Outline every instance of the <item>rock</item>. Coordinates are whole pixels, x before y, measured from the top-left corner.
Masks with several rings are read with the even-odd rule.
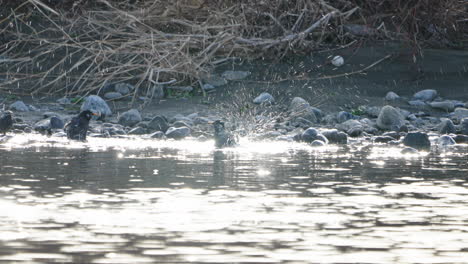
[[[253,100],[253,103],[256,104],[271,104],[275,102],[275,101],[274,97],[270,94],[266,92],[263,92]]]
[[[406,110],[397,108],[402,116],[403,116],[404,119],[408,118],[408,116],[412,115],[410,114],[412,113]]]
[[[318,108],[311,106],[307,109],[310,111],[312,111],[318,120],[321,120],[324,116],[323,111]]]
[[[455,140],[451,137],[447,135],[441,135],[437,140],[437,144],[440,146],[447,146],[456,144]]]
[[[65,123],[60,117],[56,116],[51,116],[49,120],[50,120],[50,128],[53,129],[60,129],[64,128],[65,124]]]
[[[291,102],[289,108],[290,111],[293,112],[299,112],[304,110],[310,107],[310,104],[304,99],[300,97],[294,97]]]
[[[409,115],[408,115],[407,119],[411,121],[415,121],[418,120],[418,116],[417,118],[415,114],[411,114]]]
[[[204,82],[213,86],[216,87],[222,86],[227,84],[227,80],[224,78],[218,75],[209,75],[211,76],[203,80]]]
[[[453,116],[459,120],[463,119],[464,118],[468,117],[468,109],[464,108],[456,108],[453,113]]]
[[[208,124],[211,120],[205,117],[197,117],[193,119],[193,123],[196,125],[201,124]]]
[[[101,96],[108,92],[114,91],[114,84],[107,81],[105,81],[102,87],[98,90],[97,94],[100,96]]]
[[[290,125],[294,127],[298,127],[306,129],[307,128],[313,126],[315,122],[309,121],[309,120],[302,117],[295,117],[297,118],[293,118],[290,122]]]
[[[387,143],[391,141],[394,141],[395,139],[395,138],[388,136],[376,136],[378,137],[374,137],[373,140],[376,143]]]
[[[22,112],[29,112],[30,110],[28,106],[22,101],[16,101],[10,105],[10,109],[15,111]]]
[[[108,92],[104,94],[104,98],[108,100],[115,100],[120,99],[122,98],[122,94],[118,92]]]
[[[344,111],[340,111],[337,115],[336,118],[338,123],[342,123],[348,120],[353,119],[356,117],[352,114],[348,112]]]
[[[191,119],[180,114],[178,114],[174,116],[170,119],[171,124],[172,123],[179,121],[183,121],[190,125],[194,124],[193,123],[193,121]]]
[[[319,133],[318,132],[315,128],[307,128],[301,135],[300,140],[306,142],[310,143],[315,140],[316,140]]]
[[[318,134],[316,138],[316,140],[321,141],[325,144],[328,144],[329,142],[327,138],[323,135],[322,134]]]
[[[58,99],[56,102],[62,105],[68,105],[72,103],[70,99],[65,97]]]
[[[393,131],[389,131],[391,132],[386,132],[381,135],[383,136],[387,136],[391,137],[396,140],[399,140],[401,138],[401,134],[397,132]]]
[[[147,130],[145,128],[141,127],[136,127],[132,129],[127,133],[130,135],[142,135],[147,133]]]
[[[440,102],[433,102],[429,103],[430,106],[435,109],[439,109],[448,112],[452,112],[454,110],[455,106],[453,102],[449,101],[444,101]]]
[[[131,109],[123,113],[119,116],[118,123],[124,126],[132,127],[133,126],[142,121],[142,118],[138,110],[136,109]]]
[[[320,140],[315,140],[311,142],[311,145],[315,147],[319,147],[327,145],[322,141]]]
[[[468,135],[456,135],[454,138],[455,142],[459,144],[468,143]]]
[[[41,120],[35,123],[33,129],[37,131],[44,131],[52,129],[63,129],[64,125],[64,121],[58,117],[54,116],[43,120]]]
[[[169,126],[165,117],[161,116],[154,116],[148,124],[148,128],[152,129],[154,131],[161,131],[165,133],[169,127]]]
[[[29,110],[35,112],[40,111],[40,109],[32,105],[28,105]]]
[[[325,130],[320,133],[327,138],[330,143],[341,144],[347,144],[348,142],[348,137],[346,133],[339,131],[336,129],[333,129],[329,130]]]
[[[134,88],[133,85],[126,83],[118,83],[114,85],[114,88],[115,92],[120,93],[121,95],[125,95],[129,94]]]
[[[455,133],[456,131],[456,129],[453,123],[450,119],[444,119],[437,127],[437,131],[441,134],[446,134]]]
[[[111,116],[112,112],[110,108],[106,102],[99,96],[95,95],[89,95],[85,100],[80,109],[81,111],[90,110],[94,112],[98,112],[100,113],[102,118],[104,118],[107,116]]]
[[[344,58],[342,56],[336,55],[338,56],[334,56],[332,60],[331,59],[331,63],[336,67],[339,67],[343,65],[344,65]]]
[[[193,87],[191,86],[168,86],[167,89],[175,90],[183,92],[189,92],[193,91]]]
[[[398,131],[400,128],[404,123],[404,121],[403,117],[399,111],[393,107],[388,105],[383,107],[377,119],[376,123],[377,127],[383,130],[391,130]]]
[[[149,135],[150,138],[155,138],[160,139],[165,137],[165,133],[161,131],[157,131]]]
[[[432,89],[425,89],[427,90],[422,90],[418,92],[413,95],[413,100],[427,101],[431,101],[437,97],[437,91]]]
[[[417,154],[418,152],[418,150],[414,148],[410,147],[405,147],[407,148],[402,149],[401,154]]]
[[[362,134],[363,134],[364,130],[363,132],[363,128],[362,126],[360,127],[354,127],[350,129],[347,131],[346,131],[349,136],[354,137],[358,137]]]
[[[187,127],[179,127],[181,128],[170,127],[165,134],[167,138],[180,139],[184,138],[190,135],[191,132],[189,128]]]
[[[460,129],[462,134],[467,135],[468,135],[468,118],[463,118],[460,123]]]
[[[427,134],[422,132],[409,132],[405,137],[403,141],[403,144],[410,147],[417,149],[424,149],[426,150],[430,149],[431,144],[430,142]]]
[[[177,128],[182,127],[190,127],[190,125],[185,122],[181,120],[179,120],[175,122],[172,125],[172,126]]]
[[[423,101],[419,100],[412,100],[407,102],[409,103],[407,104],[418,107],[424,107],[428,105]]]
[[[348,120],[340,124],[338,124],[337,123],[336,128],[343,131],[347,133],[350,129],[356,128],[360,128],[362,133],[363,129],[363,125],[357,120]]]
[[[208,92],[216,89],[217,88],[213,85],[208,83],[204,84],[203,83],[202,88],[203,90]]]
[[[249,76],[251,73],[248,71],[225,71],[221,76],[227,80],[242,80]]]
[[[385,97],[385,100],[390,101],[392,101],[400,99],[400,96],[394,92],[391,91],[387,93]]]
[[[379,115],[382,108],[383,107],[373,106],[366,106],[364,109],[365,114],[366,114],[371,117],[378,117],[378,115]]]

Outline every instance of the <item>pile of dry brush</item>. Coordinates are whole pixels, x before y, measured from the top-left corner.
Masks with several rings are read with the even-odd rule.
[[[58,94],[70,96],[84,95],[99,89],[107,82],[130,82],[136,86],[134,95],[146,93],[162,83],[174,83],[197,84],[209,75],[212,66],[234,57],[267,57],[272,55],[276,58],[295,53],[302,53],[323,49],[332,45],[345,45],[353,41],[367,39],[397,39],[412,42],[416,48],[431,41],[448,46],[466,46],[468,7],[464,0],[286,0],[148,0],[26,0],[20,1],[0,0],[0,6],[6,7],[0,15],[0,78],[7,80],[0,83],[0,89],[19,94]]]

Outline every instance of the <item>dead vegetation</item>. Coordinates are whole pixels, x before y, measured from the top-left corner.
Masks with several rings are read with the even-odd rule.
[[[107,82],[129,82],[135,86],[134,96],[141,94],[151,94],[155,86],[169,83],[198,85],[200,80],[209,75],[212,66],[235,57],[253,58],[266,57],[280,58],[293,53],[303,53],[327,48],[331,45],[344,45],[358,39],[396,39],[410,41],[418,51],[420,46],[435,40],[445,46],[465,46],[467,8],[466,1],[434,0],[387,1],[367,0],[340,0],[336,1],[316,0],[265,0],[261,1],[239,0],[125,0],[67,1],[43,0],[3,1],[2,5],[9,7],[0,18],[0,77],[6,80],[0,83],[0,90],[18,94],[58,94],[70,96],[85,95],[100,89]]]

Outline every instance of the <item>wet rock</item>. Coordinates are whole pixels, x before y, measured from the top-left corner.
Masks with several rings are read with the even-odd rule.
[[[150,138],[160,139],[165,137],[165,133],[161,131],[157,131],[149,135]]]
[[[184,127],[190,127],[189,123],[188,125],[187,122],[180,120],[177,121],[172,124],[172,126],[177,128]]]
[[[227,80],[242,80],[249,76],[251,73],[248,71],[225,71],[221,76]]]
[[[141,127],[136,127],[132,129],[127,133],[130,135],[142,135],[147,133],[147,130],[145,128]]]
[[[388,136],[376,136],[378,137],[374,137],[373,140],[376,143],[387,143],[395,140],[395,138]]]
[[[441,135],[437,140],[437,144],[440,146],[447,146],[456,144],[455,140],[451,137],[447,135]]]
[[[275,102],[275,101],[274,97],[270,94],[266,92],[263,92],[253,100],[253,103],[256,104],[271,104]]]
[[[30,110],[28,106],[22,101],[16,101],[10,105],[10,109],[15,111],[22,112],[29,112]]]
[[[439,109],[448,112],[452,112],[454,110],[455,106],[453,102],[449,101],[443,101],[439,102],[433,102],[429,103],[430,106],[435,109]]]
[[[415,114],[412,114],[408,115],[407,119],[411,121],[415,121],[419,119],[418,118]]]
[[[134,88],[133,85],[126,83],[118,83],[114,85],[114,88],[115,92],[120,93],[121,95],[125,95],[129,94]]]
[[[427,105],[424,101],[418,100],[410,100],[412,101],[408,101],[408,104],[412,106],[421,107],[426,107]]]
[[[161,131],[165,133],[168,130],[169,126],[165,117],[161,116],[155,116],[155,117],[151,119],[151,120],[148,124],[148,128],[152,129],[154,131]]]
[[[456,135],[454,138],[455,142],[459,144],[461,144],[468,143],[468,135]]]
[[[363,127],[354,127],[345,132],[350,136],[353,137],[359,137],[364,132]]]
[[[320,140],[315,140],[310,143],[310,144],[315,147],[319,147],[327,145],[322,141]]]
[[[302,141],[310,143],[315,140],[316,140],[319,133],[315,128],[308,128],[301,134],[300,141]]]
[[[453,115],[456,119],[460,120],[464,118],[468,117],[468,109],[464,108],[456,108],[453,113]]]
[[[65,97],[59,99],[58,98],[56,102],[62,105],[68,105],[72,103],[70,99]]]
[[[352,114],[348,112],[344,111],[341,111],[337,114],[336,119],[338,123],[342,123],[348,120],[353,119],[356,117]]]
[[[89,110],[100,113],[103,120],[106,116],[111,116],[112,112],[110,108],[106,102],[99,96],[95,95],[89,95],[85,100],[80,109],[82,111]]]
[[[404,119],[400,112],[396,109],[393,107],[388,105],[383,107],[377,119],[376,123],[377,127],[383,130],[391,130],[398,131],[400,127],[404,124]]]
[[[20,130],[24,131],[25,129],[31,127],[28,124],[24,123],[13,123],[12,128],[13,129]]]
[[[62,129],[64,126],[64,121],[58,117],[54,116],[51,117],[47,119],[41,120],[35,123],[33,128],[34,128],[35,131],[47,131],[53,129]]]
[[[118,92],[108,92],[104,94],[104,98],[108,100],[115,100],[120,99],[122,98],[122,94]]]
[[[437,97],[437,91],[432,89],[425,89],[427,90],[422,90],[418,92],[413,95],[413,100],[427,101],[431,101]]]
[[[401,136],[401,134],[395,131],[389,131],[391,132],[386,132],[381,135],[384,136],[388,136],[394,138],[395,140],[399,140]]]
[[[468,118],[463,118],[460,123],[460,129],[462,134],[467,135],[468,135]]]
[[[414,148],[410,147],[407,147],[401,150],[401,154],[417,154],[418,152],[418,150]]]
[[[136,109],[131,109],[123,113],[119,116],[118,123],[124,126],[132,127],[133,126],[142,121],[142,118],[138,110]]]
[[[29,111],[31,111],[36,112],[41,110],[33,105],[28,105]]]
[[[49,120],[50,120],[50,128],[53,129],[60,129],[64,128],[65,123],[60,117],[56,116],[51,116]]]
[[[325,144],[328,144],[329,142],[327,138],[323,135],[319,133],[317,136],[315,142],[316,140],[321,141]]]
[[[348,137],[346,133],[339,131],[336,129],[333,129],[329,130],[325,130],[320,133],[327,138],[330,143],[337,144],[347,144],[348,142]]]
[[[191,131],[190,128],[186,127],[174,128],[176,127],[170,127],[166,132],[165,134],[167,138],[180,139],[184,138],[190,135]]]
[[[387,93],[385,97],[385,100],[390,101],[394,101],[400,99],[400,96],[394,92],[391,91]]]
[[[441,134],[446,134],[455,133],[456,131],[456,129],[453,123],[450,119],[444,119],[437,127],[437,131]]]
[[[405,137],[403,141],[403,144],[410,147],[421,150],[421,149],[425,149],[426,150],[430,149],[431,144],[430,142],[427,134],[422,132],[409,132]]]
[[[363,129],[363,125],[357,120],[348,120],[340,124],[338,124],[337,123],[336,128],[343,131],[347,133],[349,130],[355,128],[353,129],[359,128],[361,131],[362,133]]]

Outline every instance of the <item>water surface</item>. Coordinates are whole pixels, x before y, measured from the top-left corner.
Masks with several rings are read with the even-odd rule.
[[[0,263],[307,263],[466,263],[468,256],[468,144],[446,149],[438,149],[416,155],[400,155],[400,147],[374,146],[363,143],[353,146],[336,146],[317,148],[295,143],[243,141],[240,147],[215,151],[212,142],[90,138],[88,143],[70,142],[63,139],[16,136],[9,143],[0,145]]]

